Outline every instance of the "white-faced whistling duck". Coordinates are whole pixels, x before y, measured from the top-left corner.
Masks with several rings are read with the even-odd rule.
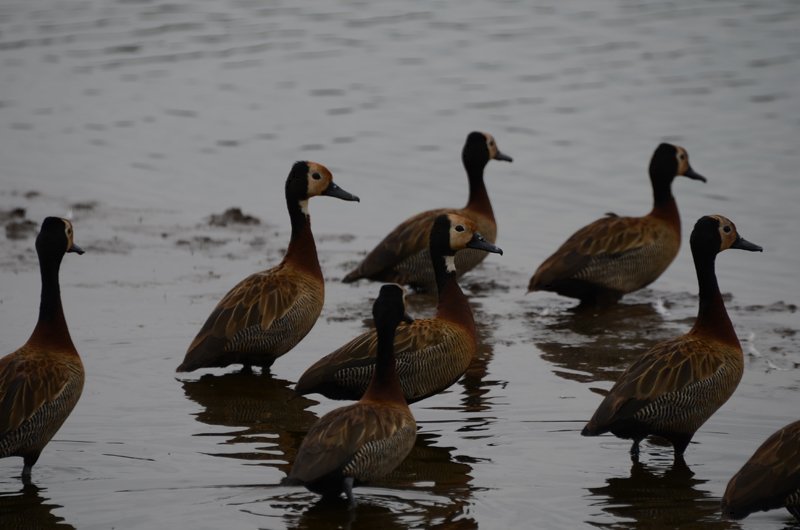
[[[699,309],[694,326],[684,335],[658,344],[643,354],[624,372],[604,399],[581,433],[585,436],[596,436],[609,431],[619,438],[633,439],[631,453],[634,458],[638,457],[639,442],[648,435],[660,436],[673,444],[676,462],[682,462],[682,455],[696,431],[733,393],[742,377],[744,364],[741,346],[725,308],[715,273],[715,260],[718,253],[729,248],[756,251],[763,250],[742,238],[731,221],[720,215],[700,217],[692,231],[690,242],[699,285]]]
[[[434,219],[441,214],[454,213],[472,220],[486,240],[491,243],[496,242],[497,227],[491,203],[484,182],[484,168],[491,159],[511,162],[512,158],[500,152],[491,134],[472,131],[468,136],[462,152],[462,160],[469,180],[469,197],[466,206],[460,209],[444,208],[426,211],[409,218],[394,229],[371,251],[357,267],[342,279],[347,283],[363,278],[410,285],[417,289],[435,293],[436,281],[428,250],[428,239]],[[455,266],[459,277],[479,264],[488,255],[481,251],[467,250],[456,255]]]
[[[233,364],[242,364],[247,371],[252,365],[268,369],[277,358],[292,349],[314,327],[323,306],[324,296],[324,282],[310,225],[307,200],[316,196],[330,196],[349,201],[359,201],[358,197],[347,192],[334,183],[330,171],[321,164],[302,160],[294,164],[286,181],[285,193],[291,224],[291,237],[286,254],[281,263],[271,269],[252,274],[240,282],[221,299],[189,347],[182,364],[176,370],[180,372],[187,372],[206,367],[223,367]]]
[[[66,252],[83,254],[83,250],[73,242],[73,227],[69,220],[47,216],[36,239],[36,249],[39,259],[42,287],[38,321],[31,336],[22,347],[0,359],[0,457],[18,456],[23,458],[24,465],[22,475],[24,481],[29,482],[32,468],[44,448],[65,421],[79,400],[84,385],[84,368],[70,335],[64,314],[60,295],[59,272],[61,262]]]
[[[466,370],[473,359],[477,348],[477,337],[474,319],[468,300],[457,283],[454,259],[458,252],[468,248],[486,252],[503,253],[500,249],[484,240],[473,222],[464,217],[452,213],[438,216],[434,222],[430,236],[430,254],[438,288],[438,303],[435,318],[418,319],[397,329],[395,341],[395,353],[398,359],[401,386],[407,401],[412,403],[441,392],[457,381]],[[295,389],[299,394],[320,393],[332,399],[358,399],[366,389],[373,373],[377,347],[377,337],[374,330],[361,335],[315,363],[300,378]]]
[[[656,280],[667,268],[677,255],[680,246],[681,228],[678,208],[671,191],[672,180],[678,175],[705,182],[705,178],[691,168],[687,151],[681,147],[663,143],[656,148],[651,160],[649,171],[654,197],[652,211],[643,217],[621,217],[611,213],[578,230],[552,255],[539,266],[528,284],[528,291],[550,291],[580,300],[582,305],[607,305],[615,302],[625,294],[641,289]]]
[[[723,516],[735,519],[741,519],[756,511],[764,511],[784,507],[800,522],[800,420],[786,426],[776,432],[765,441],[729,482],[722,500],[722,508]]]
[[[377,355],[376,368],[365,393],[357,403],[336,409],[324,415],[309,431],[301,444],[287,482],[303,484],[310,490],[328,497],[339,496],[343,491],[353,505],[353,486],[382,477],[394,470],[406,457],[413,447],[416,436],[416,423],[403,395],[396,369],[394,350],[395,331],[400,321],[409,319],[405,313],[403,287],[393,284],[383,286],[373,306],[373,313],[377,337]]]

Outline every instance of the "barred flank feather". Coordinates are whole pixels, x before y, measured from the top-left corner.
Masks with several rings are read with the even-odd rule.
[[[769,437],[755,452],[739,471],[730,479],[722,500],[723,515],[736,519],[741,519],[754,512],[784,507],[796,518],[800,521],[800,450],[800,421],[796,421],[780,429]]]

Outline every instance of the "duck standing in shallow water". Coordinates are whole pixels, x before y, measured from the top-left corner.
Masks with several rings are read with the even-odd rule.
[[[437,216],[430,233],[430,254],[438,288],[438,304],[435,318],[418,319],[397,329],[394,345],[401,385],[407,402],[412,403],[443,391],[459,379],[474,358],[477,347],[477,334],[471,308],[456,279],[455,256],[466,248],[502,254],[502,250],[484,240],[473,221],[453,213]],[[374,330],[361,335],[315,363],[300,378],[295,389],[299,394],[320,393],[332,399],[358,399],[366,389],[374,370],[377,347],[377,336]]]
[[[31,336],[23,346],[0,360],[0,457],[21,456],[24,463],[22,478],[26,481],[30,479],[32,468],[44,448],[65,421],[75,406],[82,392],[84,381],[84,368],[70,336],[60,297],[59,272],[61,262],[66,252],[83,254],[83,250],[73,243],[73,227],[69,220],[49,216],[44,220],[36,242],[42,281],[41,298],[38,321]]]
[[[596,436],[609,431],[619,438],[632,439],[631,455],[638,458],[639,442],[648,435],[660,436],[673,444],[676,461],[681,461],[684,452],[697,429],[732,395],[742,377],[744,364],[742,349],[726,311],[715,273],[715,260],[718,253],[729,248],[756,251],[763,249],[743,239],[732,222],[722,215],[701,217],[697,222],[691,235],[690,243],[699,285],[699,310],[694,326],[685,335],[660,343],[645,353],[624,372],[604,399],[581,433],[585,436]]]
[[[550,291],[580,300],[582,305],[601,305],[614,303],[625,294],[641,289],[656,280],[674,260],[680,247],[681,228],[678,208],[671,191],[672,182],[676,175],[704,182],[707,180],[691,168],[687,151],[681,147],[663,143],[657,147],[652,157],[649,170],[654,197],[652,210],[644,217],[620,217],[612,213],[578,230],[552,255],[539,266],[529,282],[528,291]]]
[[[800,420],[786,426],[776,432],[765,441],[729,482],[722,500],[722,511],[724,516],[734,519],[741,519],[756,511],[764,511],[784,507],[800,522]]]
[[[409,218],[394,229],[373,249],[357,267],[342,279],[346,284],[362,278],[410,285],[418,289],[436,293],[436,280],[429,253],[429,234],[434,221],[440,214],[455,213],[473,221],[484,238],[492,244],[496,241],[497,227],[492,207],[484,181],[484,168],[491,159],[512,162],[512,158],[500,152],[492,135],[480,132],[471,132],[468,136],[462,152],[462,160],[469,180],[469,197],[466,206],[460,209],[438,209],[426,211]],[[475,250],[465,250],[456,256],[455,264],[458,277],[475,267],[487,256],[486,252]]]
[[[402,392],[396,370],[394,352],[394,337],[396,329],[401,320],[411,320],[405,313],[402,287],[395,285],[383,285],[373,307],[373,313],[377,336],[377,358],[374,372],[367,390],[357,403],[336,409],[326,414],[309,430],[300,447],[287,481],[305,485],[308,489],[327,497],[338,496],[344,491],[350,503],[354,503],[352,488],[360,483],[377,479],[394,470],[406,457],[413,447],[416,436],[416,423]]]
[[[315,196],[330,196],[349,201],[359,201],[358,197],[347,192],[334,183],[330,171],[322,165],[312,162],[302,161],[294,164],[286,181],[285,194],[291,222],[291,237],[284,260],[274,268],[253,274],[239,283],[225,295],[215,308],[189,347],[183,363],[177,368],[177,372],[187,372],[206,367],[223,367],[233,364],[242,364],[247,370],[253,365],[268,369],[276,359],[290,350],[311,330],[320,315],[324,299],[324,282],[310,225],[307,200]]]

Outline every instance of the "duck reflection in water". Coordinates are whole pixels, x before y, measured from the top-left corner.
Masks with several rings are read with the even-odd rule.
[[[494,387],[505,387],[507,381],[489,379],[489,364],[493,357],[493,332],[500,317],[484,311],[481,303],[471,297],[470,302],[474,312],[478,338],[476,352],[473,359],[459,383],[463,388],[461,403],[461,411],[468,413],[484,413],[490,411],[493,407],[493,399],[497,397],[492,391]],[[487,423],[493,423],[496,418],[480,418]]]
[[[196,415],[198,421],[206,424],[239,428],[227,433],[209,432],[206,436],[221,436],[226,438],[224,443],[229,445],[246,444],[254,449],[237,452],[219,452],[214,456],[252,460],[262,460],[286,473],[295,457],[298,448],[305,433],[317,418],[308,408],[317,402],[296,395],[291,387],[294,383],[269,375],[256,375],[238,372],[221,375],[204,374],[200,379],[183,381],[183,388],[187,397],[205,408]],[[255,450],[253,444],[258,444],[259,448],[274,446],[274,451]]]
[[[414,448],[399,467],[381,480],[381,487],[364,488],[356,505],[349,509],[349,504],[345,498],[320,499],[300,514],[292,511],[297,508],[297,492],[291,495],[293,501],[285,507],[287,527],[294,529],[316,529],[339,528],[360,529],[416,527],[420,528],[477,529],[479,523],[465,512],[473,497],[470,458],[453,454],[455,448],[436,445],[441,436],[435,433],[423,432],[418,434]],[[386,495],[382,492],[385,485]]]
[[[378,528],[389,530],[399,530],[408,528],[408,525],[401,520],[401,515],[393,510],[391,506],[380,504],[376,502],[361,502],[348,509],[348,501],[343,498],[330,498],[322,497],[299,517],[289,522],[287,528],[299,530],[318,530],[331,528],[353,530],[373,530]]]
[[[714,529],[739,528],[738,524],[720,520],[719,515],[719,500],[710,492],[700,487],[708,480],[698,479],[683,460],[674,462],[665,472],[639,462],[633,462],[629,477],[620,477],[608,478],[605,486],[588,488],[590,504],[601,508],[610,517],[585,521],[590,525],[603,528],[618,527],[608,520],[619,522],[619,518],[635,521],[625,528],[681,528]]]
[[[535,345],[540,350],[542,359],[553,365],[553,373],[562,378],[583,383],[590,383],[602,381],[615,381],[629,364],[644,351],[662,340],[674,336],[678,330],[685,327],[685,322],[671,322],[666,320],[665,311],[660,304],[643,302],[618,304],[597,312],[554,311],[551,307],[539,308],[528,316],[528,321]],[[694,299],[687,298],[687,306],[694,303]],[[644,294],[651,292],[645,289]]]
[[[53,514],[52,510],[61,508],[60,504],[48,504],[49,499],[42,496],[40,492],[47,491],[30,483],[26,483],[21,490],[11,493],[0,493],[0,528],[35,530],[74,530],[75,527],[65,522],[63,518]]]

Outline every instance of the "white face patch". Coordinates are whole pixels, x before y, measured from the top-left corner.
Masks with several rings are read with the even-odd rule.
[[[302,212],[307,216],[309,215],[308,206],[308,201],[306,198],[305,200],[301,200],[299,201],[299,205],[301,209]]]
[[[445,263],[447,272],[451,273],[455,273],[456,272],[456,268],[454,258],[454,256],[445,256]]]

